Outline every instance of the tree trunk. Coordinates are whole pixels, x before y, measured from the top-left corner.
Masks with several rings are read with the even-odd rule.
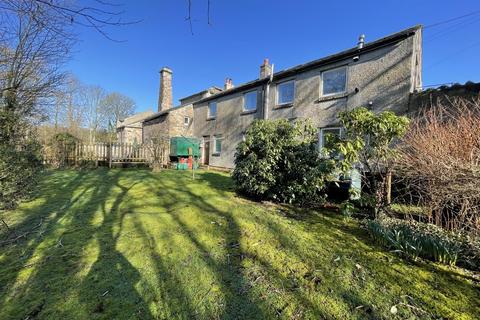
[[[389,169],[389,171],[387,171],[385,187],[386,199],[386,205],[390,205],[391,203],[391,196],[392,178],[392,173]]]

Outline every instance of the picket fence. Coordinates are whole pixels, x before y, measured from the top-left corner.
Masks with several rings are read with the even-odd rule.
[[[119,163],[148,163],[151,159],[151,150],[147,145],[141,144],[115,143],[96,143],[92,144],[78,143],[61,146],[60,157],[65,164],[76,165],[86,161],[94,162],[98,167],[99,163],[106,164],[110,167],[114,164]],[[46,156],[44,161],[48,162],[52,160]]]

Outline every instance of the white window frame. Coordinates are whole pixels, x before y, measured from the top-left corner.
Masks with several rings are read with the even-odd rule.
[[[319,139],[318,137],[319,144],[319,150],[321,153],[324,147],[324,131],[329,131],[337,129],[339,129],[339,133],[340,137],[342,136],[343,132],[344,129],[341,127],[324,127],[319,129]]]
[[[276,104],[277,106],[281,106],[293,104],[295,100],[296,88],[296,83],[295,79],[291,79],[289,80],[283,81],[276,84],[275,89],[276,87]],[[293,99],[291,102],[287,102],[279,103],[279,86],[283,84],[290,83],[288,82],[292,82],[293,84]]]
[[[217,101],[211,101],[210,103],[209,101],[208,108],[207,117],[208,119],[212,119],[216,118],[216,117],[218,113],[218,105]],[[211,107],[209,106],[214,103],[215,105],[215,114],[213,115],[211,115]]]
[[[243,95],[243,106],[242,110],[245,112],[252,112],[257,110],[258,104],[258,90],[250,90],[252,91],[245,92]],[[251,93],[255,93],[255,108],[253,109],[246,109],[245,105],[247,100],[246,101],[246,96]]]
[[[190,117],[188,116],[184,116],[184,125],[187,126],[190,124]]]
[[[347,87],[349,78],[348,73],[348,66],[342,66],[338,67],[321,71],[320,76],[320,96],[322,97],[326,97],[338,95],[343,94],[347,92]],[[345,88],[343,91],[339,92],[332,93],[326,94],[323,93],[323,78],[325,73],[337,70],[339,70],[340,69],[345,69]]]
[[[218,155],[220,155],[222,151],[222,149],[223,135],[219,134],[215,135],[214,134],[213,145],[213,154]],[[219,140],[221,145],[220,150],[217,150],[217,140]]]

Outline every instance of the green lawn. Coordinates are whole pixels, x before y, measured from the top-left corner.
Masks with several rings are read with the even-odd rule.
[[[251,202],[235,195],[229,175],[210,172],[199,172],[194,182],[189,172],[167,171],[159,173],[134,169],[100,170],[90,171],[55,171],[46,174],[39,188],[37,200],[22,204],[18,210],[7,213],[6,218],[19,234],[37,226],[34,232],[15,244],[0,247],[0,319],[260,319],[271,318],[300,319],[429,318],[472,319],[480,315],[480,286],[477,275],[429,263],[408,263],[372,244],[365,231],[354,221],[345,222],[342,217],[330,212],[307,212]],[[391,313],[392,306],[396,306],[397,313]]]

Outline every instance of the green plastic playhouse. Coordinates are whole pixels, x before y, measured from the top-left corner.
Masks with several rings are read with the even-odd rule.
[[[198,165],[198,159],[200,155],[200,140],[195,138],[187,137],[172,137],[170,140],[170,156],[171,160],[176,161],[176,170],[187,170],[192,168],[197,169]]]

